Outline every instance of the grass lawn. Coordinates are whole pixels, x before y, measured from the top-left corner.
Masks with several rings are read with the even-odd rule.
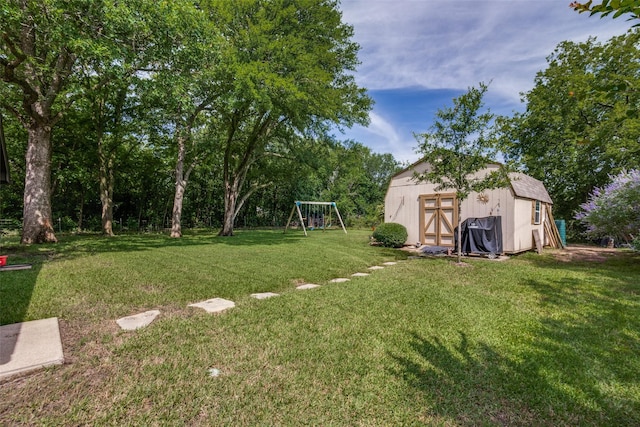
[[[463,268],[444,258],[408,259],[406,252],[368,246],[368,231],[348,232],[314,232],[307,238],[298,232],[242,231],[231,239],[196,233],[178,240],[156,235],[119,236],[115,238],[64,236],[57,245],[20,247],[4,238],[0,253],[8,253],[10,263],[33,263],[33,269],[0,273],[0,324],[59,316],[66,361],[65,365],[0,382],[0,425],[343,425],[347,426],[434,425],[640,426],[640,256],[623,250],[596,260],[561,260],[556,252],[521,255],[502,262],[471,258]],[[115,319],[157,308],[163,314],[147,328],[121,332]],[[234,300],[238,306],[221,314],[210,314],[186,304],[216,297]],[[370,271],[369,277],[354,277],[347,283],[329,283],[330,279]],[[280,296],[258,301],[248,295],[258,292],[278,292]],[[397,260],[399,264],[375,271],[366,270],[370,266]],[[295,285],[314,282],[322,287],[298,292]],[[211,376],[210,369],[219,369],[219,376]]]

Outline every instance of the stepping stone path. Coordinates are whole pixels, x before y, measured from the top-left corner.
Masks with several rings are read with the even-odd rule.
[[[0,378],[43,367],[63,363],[64,359],[57,318],[51,318],[10,325],[0,326]],[[134,330],[150,325],[160,314],[160,310],[152,310],[115,320],[123,330]],[[214,298],[187,306],[201,308],[210,313],[220,312],[235,307],[235,302],[221,298]],[[251,294],[251,297],[258,299],[266,299],[280,295],[276,293],[267,292]],[[296,287],[297,291],[316,288],[321,286],[316,284],[304,284]],[[213,377],[220,375],[220,370],[216,368],[211,368],[208,373]],[[329,281],[333,283],[349,282],[349,278],[337,278]],[[365,277],[370,273],[354,273],[351,277]],[[385,268],[381,266],[371,266],[368,270],[377,270]],[[397,264],[397,262],[383,262],[383,266],[389,266]],[[27,266],[6,266],[18,268],[31,268]]]
[[[265,299],[277,296],[279,296],[279,294],[270,292],[265,292],[267,293],[257,293],[251,294],[251,297],[258,299]]]
[[[235,307],[235,302],[221,298],[215,298],[204,301],[198,303],[190,304],[187,306],[201,308],[210,313],[220,312],[231,308]]]
[[[297,290],[304,290],[316,288],[321,286],[320,285],[314,284],[304,284],[296,287]]]
[[[146,311],[146,312],[122,318],[115,321],[123,330],[133,330],[147,326],[155,320],[158,315],[161,315],[159,310]]]
[[[59,328],[58,317],[50,318],[0,326],[0,379],[17,374],[49,366],[63,364],[64,358]]]

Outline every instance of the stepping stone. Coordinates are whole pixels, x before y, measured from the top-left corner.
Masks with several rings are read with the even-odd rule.
[[[330,280],[330,283],[342,283],[350,281],[350,279],[346,278],[338,278]]]
[[[59,328],[58,317],[0,326],[0,378],[49,366],[62,364],[64,360]]]
[[[270,292],[265,292],[267,293],[257,293],[251,294],[251,297],[258,299],[266,299],[272,297],[279,296],[279,294]]]
[[[369,276],[369,273],[356,273],[352,274],[352,277],[364,277]]]
[[[383,265],[388,266],[396,265],[398,263],[396,262],[384,262]]]
[[[368,268],[371,270],[379,270],[385,268],[381,266],[372,266]]]
[[[231,308],[235,307],[235,302],[221,298],[214,298],[209,300],[187,305],[190,307],[194,307],[201,308],[210,313],[220,312],[225,310]]]
[[[296,289],[301,290],[313,289],[314,288],[320,287],[320,285],[314,284],[304,284],[296,287]]]
[[[123,330],[133,330],[148,326],[149,324],[153,322],[160,313],[159,310],[146,311],[146,312],[122,318],[115,321]]]

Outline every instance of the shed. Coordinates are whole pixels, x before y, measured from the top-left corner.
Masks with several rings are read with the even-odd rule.
[[[509,254],[517,253],[534,249],[541,250],[542,246],[549,245],[556,247],[560,244],[557,229],[551,213],[553,203],[544,185],[541,181],[522,173],[509,173],[511,183],[508,187],[471,193],[461,204],[462,219],[501,216],[503,252]],[[429,164],[422,161],[412,165],[392,177],[385,198],[385,222],[393,222],[401,224],[407,228],[408,236],[406,244],[417,244],[432,246],[455,247],[454,231],[458,222],[456,193],[452,190],[441,192],[435,192],[436,183],[416,181],[415,176],[428,170]],[[501,166],[497,163],[491,163],[484,169],[478,172],[476,176],[481,177]]]

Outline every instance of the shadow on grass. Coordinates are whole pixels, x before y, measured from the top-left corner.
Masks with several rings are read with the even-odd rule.
[[[3,253],[26,257],[39,256],[43,255],[52,258],[63,257],[67,259],[99,253],[120,252],[130,252],[150,250],[161,248],[179,248],[208,245],[249,246],[268,246],[293,244],[305,238],[302,233],[289,233],[285,234],[280,231],[265,230],[253,231],[241,231],[230,237],[217,236],[213,230],[209,233],[187,233],[181,238],[172,238],[164,234],[123,234],[112,237],[107,237],[97,234],[58,234],[58,243],[26,246],[17,244],[11,245],[3,245],[2,249]]]
[[[33,263],[31,269],[19,270],[10,270],[0,271],[0,326],[22,322],[28,320],[36,320],[34,319],[27,319],[27,313],[31,300],[32,295],[41,266],[42,260]],[[0,336],[0,367],[10,362],[12,358],[20,331],[19,326],[14,329],[12,335]],[[16,262],[14,257],[10,257],[7,265],[22,264],[35,261],[33,258],[19,258]]]
[[[400,371],[395,373],[426,396],[426,400],[434,405],[427,412],[454,421],[456,425],[471,426],[484,425],[527,426],[596,425],[637,426],[639,421],[636,402],[629,402],[603,395],[588,370],[567,374],[551,360],[555,358],[553,344],[550,348],[532,347],[519,356],[508,355],[482,342],[470,342],[464,333],[460,332],[459,342],[455,344],[444,343],[437,337],[426,338],[414,333],[411,344],[412,353],[394,357],[401,367]],[[582,358],[564,358],[564,363],[585,364]]]
[[[505,345],[493,346],[459,331],[458,338],[444,342],[440,336],[426,337],[414,332],[410,336],[410,352],[394,356],[400,367],[396,374],[427,397],[427,402],[433,402],[432,412],[466,426],[490,424],[501,425],[553,425],[640,426],[640,298],[637,293],[628,293],[626,281],[619,280],[614,284],[590,284],[578,279],[563,278],[555,281],[528,280],[524,283],[538,295],[541,315],[527,330],[515,331],[505,341]]]

